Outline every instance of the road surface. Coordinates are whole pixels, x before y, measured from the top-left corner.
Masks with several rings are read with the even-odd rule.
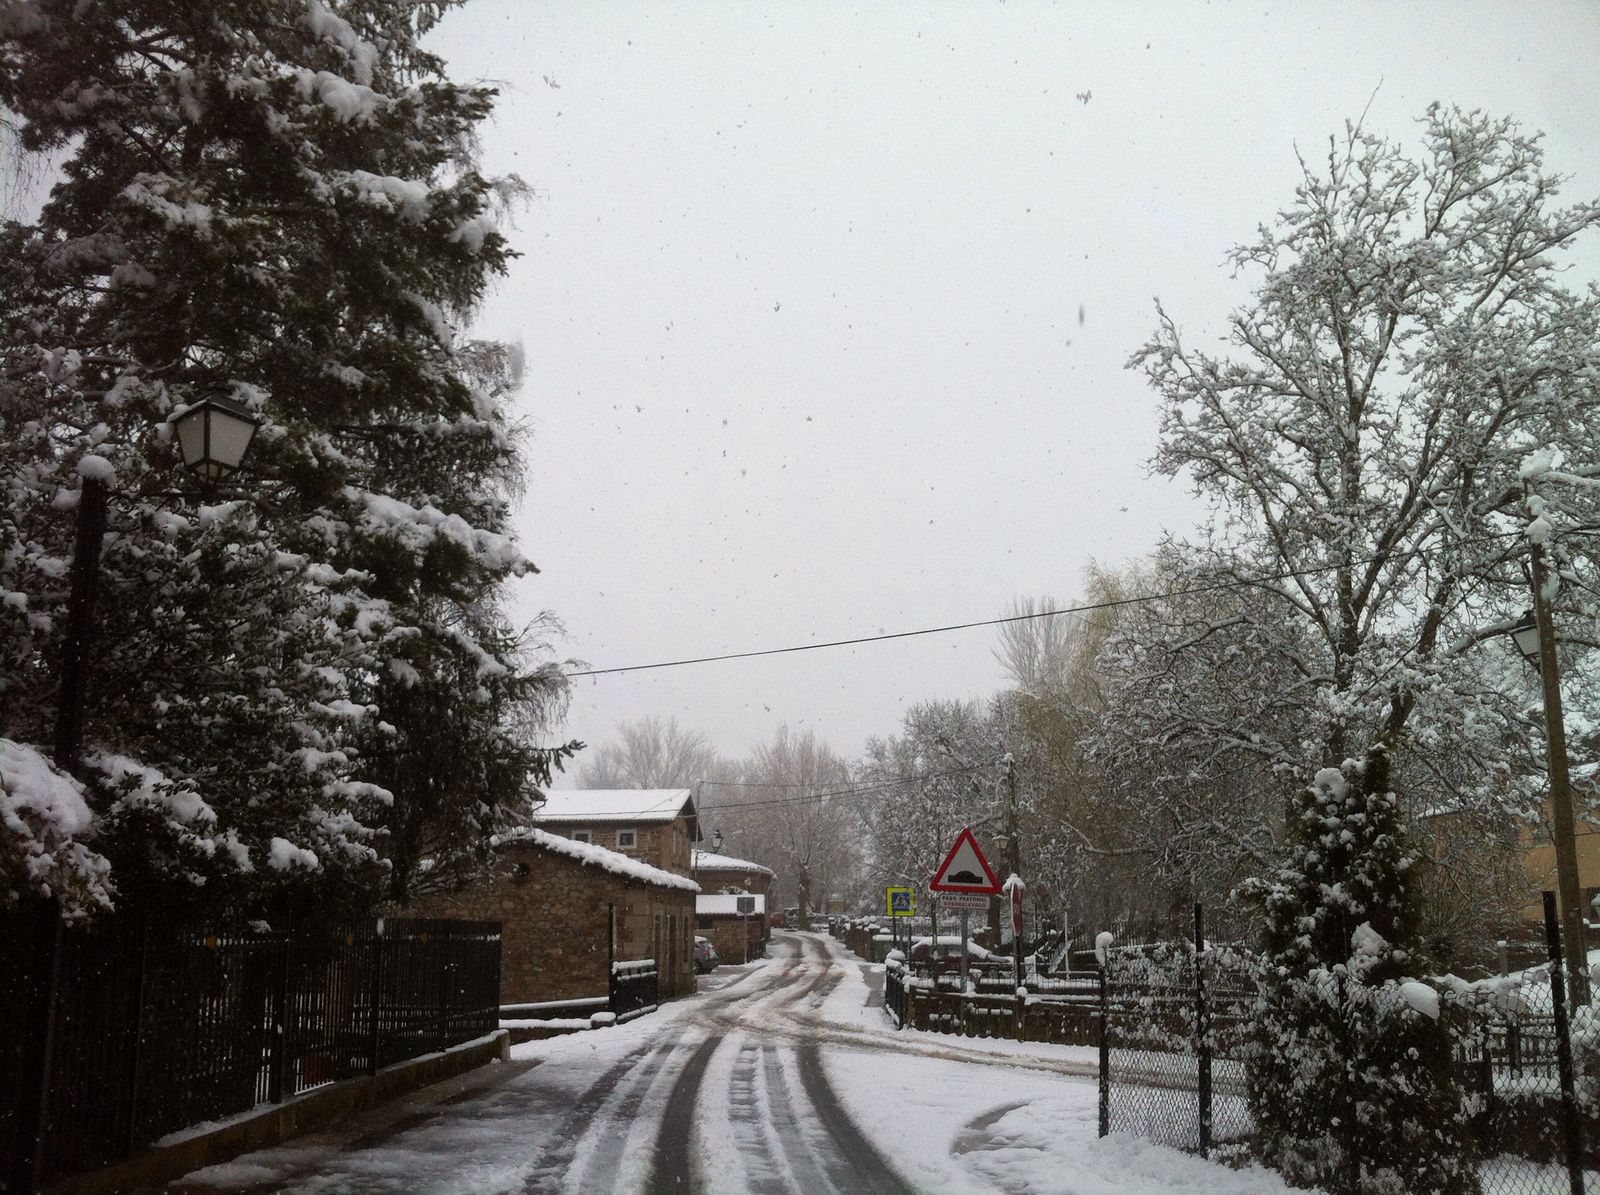
[[[183,1195],[251,1195],[258,1192],[444,1192],[480,1195],[666,1195],[911,1195],[990,1192],[1282,1191],[1277,1183],[1234,1188],[1226,1172],[1142,1141],[1096,1141],[1093,1051],[893,1032],[878,1007],[870,967],[821,934],[776,934],[767,959],[702,978],[700,992],[623,1025],[515,1047],[512,1060],[440,1083],[337,1127],[189,1174],[168,1189]]]

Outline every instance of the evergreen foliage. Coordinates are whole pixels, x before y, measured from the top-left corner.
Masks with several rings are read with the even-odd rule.
[[[492,109],[492,90],[453,84],[419,39],[451,4],[436,0],[223,0],[196,6],[144,0],[115,4],[0,3],[0,103],[15,113],[22,147],[65,154],[63,173],[37,221],[0,229],[0,581],[0,734],[37,744],[51,735],[79,461],[95,454],[114,467],[116,499],[105,553],[82,777],[90,783],[94,847],[112,861],[115,891],[254,902],[283,889],[321,901],[370,902],[392,874],[402,895],[424,851],[463,851],[521,812],[571,748],[533,748],[527,738],[565,686],[553,669],[540,669],[497,605],[506,580],[535,571],[506,531],[519,454],[501,402],[514,384],[504,348],[460,342],[456,326],[513,255],[494,218],[520,184],[481,176],[472,162],[472,130]],[[249,461],[236,482],[201,497],[180,473],[170,420],[210,393],[227,393],[263,418]]]
[[[1246,885],[1266,909],[1260,1050],[1249,1072],[1249,1094],[1260,1156],[1292,1182],[1348,1193],[1473,1192],[1476,1181],[1454,1070],[1453,1040],[1444,1023],[1416,1010],[1400,994],[1397,984],[1426,971],[1428,960],[1406,944],[1414,942],[1418,905],[1412,878],[1417,859],[1402,829],[1386,751],[1377,747],[1366,759],[1323,770],[1302,795],[1290,819],[1290,862],[1273,876]]]

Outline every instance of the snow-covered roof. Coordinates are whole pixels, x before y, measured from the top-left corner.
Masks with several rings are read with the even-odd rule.
[[[546,802],[531,819],[537,824],[608,822],[670,822],[683,815],[695,816],[689,788],[676,789],[570,790],[545,790]]]
[[[770,869],[758,863],[709,851],[694,850],[692,868],[715,871],[740,871],[764,874],[775,879],[775,873]]]
[[[660,886],[699,892],[699,885],[686,877],[645,864],[620,853],[587,843],[583,843],[538,829],[528,827],[497,836],[496,845],[511,843],[529,844],[576,860],[586,866],[592,866],[629,878]]]
[[[761,895],[712,894],[696,896],[696,915],[739,915],[738,901],[743,900],[754,900],[754,905],[747,915],[762,915],[766,912],[765,897]]]

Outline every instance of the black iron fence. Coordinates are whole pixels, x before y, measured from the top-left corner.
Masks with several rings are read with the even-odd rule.
[[[491,1033],[498,1024],[500,933],[499,923],[388,918],[358,925],[280,931],[235,929],[185,931],[117,923],[59,932],[53,948],[35,936],[38,921],[13,916],[0,919],[0,998],[7,1009],[36,1008],[35,1024],[0,1050],[0,1143],[4,1164],[0,1189],[26,1190],[45,1178],[121,1160],[167,1134],[202,1121],[217,1119]]]
[[[659,1002],[659,975],[656,959],[612,962],[610,982],[610,1010],[619,1023],[653,1010]]]

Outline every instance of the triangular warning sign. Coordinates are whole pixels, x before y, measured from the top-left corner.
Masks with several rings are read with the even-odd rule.
[[[999,893],[1001,886],[989,864],[979,848],[970,828],[963,828],[942,864],[930,882],[930,887],[933,891],[992,895]]]

